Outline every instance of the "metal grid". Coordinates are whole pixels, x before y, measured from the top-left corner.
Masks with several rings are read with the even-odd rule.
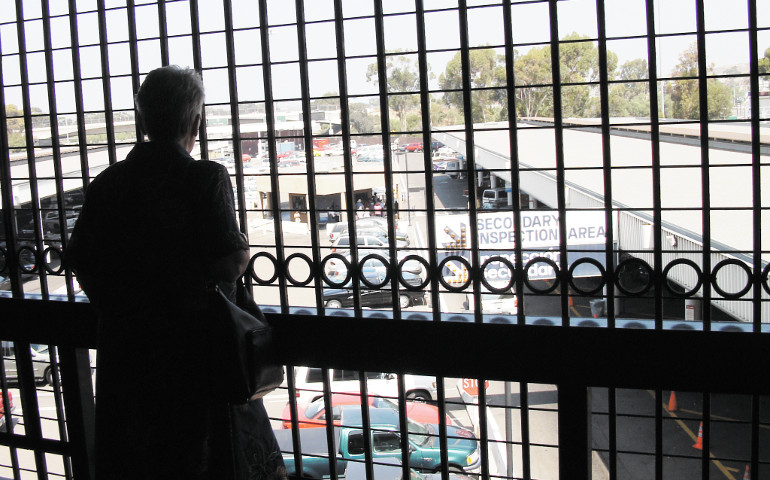
[[[665,5],[642,1],[646,31],[635,35],[608,35],[608,7],[616,4],[599,0],[588,6],[595,11],[596,36],[565,40],[560,13],[576,1],[415,2],[407,7],[377,2],[365,7],[340,1],[325,2],[326,15],[306,17],[310,3],[298,0],[291,6],[271,2],[147,1],[98,1],[50,5],[47,0],[40,3],[18,1],[2,22],[2,104],[21,98],[22,114],[0,112],[0,124],[23,121],[22,144],[2,128],[3,271],[9,296],[51,299],[60,286],[66,299],[74,300],[78,289],[70,272],[58,266],[67,237],[68,202],[75,182],[81,191],[102,166],[121,160],[134,139],[142,140],[135,126],[125,137],[118,134],[119,118],[133,119],[130,94],[137,90],[142,76],[156,66],[189,59],[204,78],[225,83],[228,89],[207,103],[199,139],[200,158],[214,158],[215,143],[231,143],[239,220],[253,241],[252,281],[256,290],[283,314],[326,314],[434,321],[458,320],[486,324],[501,318],[519,326],[540,323],[570,327],[583,322],[572,307],[575,299],[602,298],[607,312],[592,324],[614,329],[632,324],[654,330],[687,327],[707,332],[734,327],[754,336],[764,332],[769,270],[762,241],[762,173],[767,161],[767,141],[763,139],[760,94],[750,94],[749,139],[737,141],[749,150],[751,205],[733,210],[751,215],[751,248],[719,245],[712,236],[714,212],[732,210],[714,205],[711,138],[731,140],[708,115],[710,80],[747,78],[751,92],[760,92],[768,77],[760,71],[761,39],[768,35],[757,1],[748,1],[746,28],[708,28],[706,15],[712,3],[696,0],[689,7],[696,12],[694,29],[659,33],[656,22]],[[510,213],[514,236],[513,261],[494,256],[503,252],[480,245],[479,219],[483,214],[477,180],[491,132],[504,134],[509,167],[487,169],[510,179],[512,192],[527,191],[526,175],[534,172],[552,176],[555,202],[543,208],[559,217],[558,237],[568,238],[568,212],[600,211],[606,230],[599,265],[585,260],[599,272],[600,287],[582,285],[572,273],[575,263],[569,253],[583,253],[563,240],[554,245],[559,259],[524,260],[539,250],[524,246],[522,221],[528,209],[517,194],[499,212]],[[383,182],[389,243],[381,261],[386,274],[379,288],[388,287],[393,309],[370,311],[362,300],[371,288],[363,270],[371,251],[351,245],[349,261],[329,253],[318,214],[344,213],[351,239],[357,237],[356,191],[372,177]],[[666,205],[664,181],[668,166],[662,150],[671,140],[668,129],[679,125],[659,112],[666,104],[665,86],[689,81],[698,84],[696,131],[700,201],[697,207],[674,208]],[[466,178],[467,244],[449,247],[439,240],[441,216],[455,211],[440,204],[430,145],[435,137],[462,147],[465,159],[454,176]],[[612,112],[610,89],[622,82],[610,76],[609,44],[621,41],[646,42],[647,76],[630,82],[647,86],[649,121],[616,119]],[[612,147],[620,128],[644,131],[650,151],[651,206],[639,208],[619,203],[616,159]],[[598,91],[601,158],[597,167],[577,167],[570,158],[569,136],[584,126],[564,114],[569,94],[583,85]],[[530,88],[551,91],[553,115],[529,123],[510,114],[493,126],[478,123],[473,112],[485,92],[503,92],[507,112],[517,112],[519,93]],[[710,37],[741,32],[748,40],[749,71],[742,74],[715,74],[709,70]],[[507,477],[533,478],[533,449],[564,446],[565,432],[550,446],[531,439],[531,384],[521,382],[519,387],[520,440],[504,440],[521,448],[521,472],[508,469]],[[366,60],[385,73],[401,57],[415,58],[417,82],[412,89],[396,90],[383,73],[377,74],[373,93],[353,86],[359,63]],[[661,44],[678,37],[694,37],[697,45],[697,74],[674,78],[657,65]],[[703,307],[702,321],[687,323],[671,317],[667,302],[698,296],[706,306],[721,301],[752,305],[742,323],[726,322],[722,312]],[[519,293],[516,314],[491,315],[484,312],[484,289],[496,291],[484,273],[493,266],[514,267],[507,288]],[[249,172],[240,160],[251,137],[244,134],[248,109],[264,112],[267,171]],[[633,212],[653,230],[649,247],[622,250],[638,260],[619,261],[617,219],[624,212]],[[585,42],[597,46],[597,79],[571,80],[563,73],[562,53]],[[582,386],[558,385],[558,430],[563,433],[592,407]],[[516,49],[549,47],[549,79],[518,81]],[[503,52],[504,81],[480,86],[470,74],[474,53],[497,49]],[[326,274],[330,259],[340,260],[348,269],[353,294],[350,312],[325,306],[324,290],[347,283]],[[600,171],[599,208],[573,207],[571,172]],[[520,147],[533,129],[552,134],[554,164],[545,167],[529,164]],[[687,251],[669,248],[668,235],[684,243],[693,233],[673,231],[667,215],[680,209],[697,211],[703,229]],[[625,453],[618,445],[618,390],[607,391],[609,478],[619,478],[617,458]],[[664,389],[654,391],[655,477],[666,477]],[[493,46],[474,43],[474,16],[488,8],[502,14],[502,40]],[[443,88],[431,83],[432,59],[456,51],[462,75],[458,86]],[[312,146],[317,138],[340,142],[343,150],[340,173],[319,171]],[[354,141],[384,144],[382,168],[365,177],[351,151]],[[546,12],[549,34],[541,40],[518,42],[516,23],[538,8]],[[353,132],[352,105],[368,99],[379,105],[379,132]],[[415,97],[420,114],[416,129],[392,129],[391,105],[403,97]],[[460,122],[453,126],[439,126],[431,116],[436,95],[459,94]],[[313,108],[321,99],[340,105],[339,130],[331,134],[314,131]],[[414,20],[415,48],[391,52],[387,21]],[[489,409],[480,408],[476,422],[482,461],[477,473],[486,478],[500,474],[490,471]],[[401,249],[396,242],[396,214],[399,222],[422,216],[424,244]],[[700,461],[703,478],[708,478],[713,405],[709,392],[701,394],[704,444]],[[582,448],[560,449],[558,471],[586,473],[585,453],[592,445],[582,438]],[[336,63],[336,90],[330,95],[314,93],[312,68],[323,62]],[[761,397],[751,398],[751,471],[760,467]],[[616,313],[616,299],[638,297],[652,303],[651,322]],[[424,148],[415,171],[406,158],[386,147],[397,137],[420,139]],[[283,142],[304,145],[304,169],[288,173],[278,164]],[[436,18],[454,18],[458,38],[454,47],[431,44]],[[37,395],[23,396],[26,434],[42,440]],[[333,53],[309,55],[309,28],[333,30]],[[324,178],[344,180],[337,208],[319,206],[320,186]],[[363,53],[349,33],[356,22],[373,25],[374,52]],[[418,205],[394,208],[405,175],[407,200],[413,198],[408,179],[419,179],[424,190]],[[622,287],[623,267],[644,269],[648,283],[634,292]],[[306,214],[307,239],[298,243],[283,219],[286,213]],[[691,267],[696,278],[681,291],[668,287],[667,276],[681,266]],[[402,273],[408,260],[422,262],[425,276],[419,289],[405,282]],[[430,305],[423,310],[398,306],[403,293],[424,289]],[[436,376],[438,418],[453,408],[453,400],[445,398],[451,380]],[[305,183],[307,206],[285,205],[293,177]],[[366,477],[374,475],[368,409],[363,408]],[[268,204],[249,205],[247,194],[250,181],[267,183]],[[555,276],[546,287],[526,274],[537,263],[554,266]],[[281,126],[285,105],[300,104],[301,130]],[[556,303],[556,315],[531,315],[527,312],[544,297]],[[72,59],[72,78],[59,79],[54,62],[58,54]],[[468,274],[459,286],[448,281],[445,267],[453,260]],[[441,306],[451,296],[465,295],[474,306],[465,312]],[[297,95],[286,94],[280,87],[295,66],[300,80]],[[437,425],[444,476],[448,465],[446,424]],[[35,448],[37,474],[46,475],[44,452],[57,452],[59,445]],[[74,117],[76,142],[61,139],[61,118]],[[297,38],[296,58],[280,53],[287,29]],[[58,431],[66,441],[60,390],[54,381]],[[35,123],[48,120],[50,151],[40,145]],[[398,376],[400,424],[406,425],[404,374]],[[43,54],[44,78],[29,80],[30,64]],[[727,271],[746,282],[728,291],[718,271]],[[332,410],[330,372],[323,372],[325,410]],[[288,383],[292,424],[298,426],[293,376]],[[80,62],[86,51],[98,51],[98,72]],[[225,110],[230,133],[216,132],[213,119]],[[21,343],[16,361],[29,373],[32,363]],[[69,42],[53,36],[51,26],[68,24]],[[245,80],[247,70],[261,80],[255,95]],[[50,212],[58,219],[58,236],[45,230]],[[62,112],[60,100],[71,87],[73,108]],[[34,112],[38,95],[43,87],[48,111]],[[93,116],[103,118],[104,139],[96,138]],[[494,408],[494,401],[481,388],[477,403]],[[13,197],[25,182],[30,195],[27,203]],[[20,390],[39,393],[28,373]],[[114,58],[127,49],[129,67],[121,68]],[[80,167],[64,172],[65,159],[74,155]],[[271,236],[255,234],[251,225],[256,218]],[[28,37],[42,40],[42,49],[27,49]],[[53,174],[38,172],[50,155]],[[189,42],[189,58],[173,47]],[[10,462],[16,478],[20,469],[14,453]],[[189,25],[179,27],[179,14],[189,15]],[[30,219],[31,231],[24,231],[18,219]],[[368,397],[367,381],[359,383],[361,397]],[[335,428],[326,423],[327,440],[331,443]],[[293,436],[293,451],[301,451],[299,436]],[[9,445],[24,445],[24,440],[12,436]],[[250,49],[260,52],[255,60],[243,53]],[[125,38],[113,29],[120,23],[125,27]],[[407,452],[407,435],[401,435],[402,452]],[[72,477],[67,460],[61,476]],[[21,176],[12,168],[27,165]]]

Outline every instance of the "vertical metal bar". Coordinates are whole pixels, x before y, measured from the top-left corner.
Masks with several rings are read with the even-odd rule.
[[[322,373],[324,408],[327,413],[326,417],[326,429],[327,443],[330,449],[329,453],[330,479],[338,478],[338,474],[342,474],[345,472],[337,472],[336,456],[338,452],[336,450],[336,433],[334,428],[332,415],[328,412],[332,412],[333,408],[331,398],[330,385],[329,370],[323,367]]]
[[[190,0],[191,30],[193,43],[193,59],[194,67],[197,72],[202,72],[202,58],[200,44],[200,30],[198,4],[198,0]],[[199,139],[200,153],[202,159],[208,159],[208,143],[206,127],[206,110],[204,105],[201,115],[201,121],[198,139]]]
[[[549,11],[551,35],[550,39],[553,92],[553,105],[556,164],[557,192],[557,205],[559,213],[560,262],[559,266],[560,271],[554,281],[559,281],[561,285],[561,300],[562,326],[569,326],[568,263],[566,237],[566,205],[564,159],[562,103],[560,69],[560,48],[558,30],[557,0],[549,0]]]
[[[248,234],[248,221],[246,209],[241,142],[240,125],[238,102],[237,80],[235,68],[235,51],[233,29],[233,14],[231,0],[222,0],[224,9],[225,33],[228,80],[228,84],[230,91],[230,109],[232,130],[233,154],[236,177],[235,181],[240,227],[241,231]]]
[[[617,395],[615,387],[611,387],[607,389],[608,399],[608,420],[609,436],[608,441],[609,459],[608,472],[610,480],[617,480],[618,476],[617,467],[618,462],[617,453]]]
[[[302,472],[302,458],[300,454],[301,450],[301,441],[299,433],[301,431],[298,423],[297,408],[297,401],[295,375],[295,369],[293,365],[286,365],[286,373],[289,402],[292,433],[292,445],[294,454],[295,468],[295,472]],[[327,414],[327,419],[331,417]]]
[[[433,312],[433,321],[441,321],[440,284],[438,279],[441,273],[437,268],[438,261],[437,256],[438,248],[436,236],[435,215],[435,199],[432,170],[432,158],[424,153],[431,151],[429,146],[426,150],[426,145],[430,145],[431,136],[424,133],[431,131],[429,84],[429,73],[427,57],[427,45],[424,0],[416,0],[415,4],[416,10],[419,79],[420,85],[420,99],[422,118],[425,181],[426,213],[426,224],[428,240],[428,251],[430,270],[431,304]],[[407,187],[407,196],[411,194]],[[439,408],[444,406],[443,401]],[[407,166],[407,179],[409,174]],[[404,158],[408,158],[408,153]]]
[[[708,98],[708,82],[707,75],[708,67],[706,61],[705,19],[704,4],[703,0],[696,0],[697,37],[698,55],[698,74],[700,141],[701,165],[702,219],[703,227],[702,238],[703,242],[702,249],[702,262],[704,278],[703,287],[703,305],[707,307],[702,309],[703,331],[711,331],[711,282],[715,280],[711,274],[711,244],[710,169]]]
[[[357,234],[354,209],[354,197],[355,189],[353,167],[350,150],[350,123],[346,68],[343,11],[341,0],[334,0],[335,24],[338,70],[338,81],[340,97],[342,138],[344,154],[345,186],[346,190],[345,197],[348,210],[348,232],[350,240],[351,274],[351,286],[353,291],[354,311],[356,316],[361,316],[360,285],[358,278],[360,270],[358,263],[359,257],[357,242]]]
[[[762,294],[762,278],[760,274],[763,270],[763,264],[761,255],[762,243],[762,220],[761,179],[762,175],[761,160],[760,117],[759,88],[759,51],[757,33],[757,0],[749,0],[749,47],[750,69],[750,92],[757,92],[750,96],[751,108],[751,139],[753,204],[752,208],[753,228],[753,269],[755,273],[754,277],[753,296],[752,302],[754,307],[753,331],[756,335],[761,332]]]
[[[157,9],[158,7],[158,16],[159,30],[160,44],[161,64],[165,66],[169,65],[169,51],[167,27],[166,0],[158,0]],[[225,22],[227,22],[227,17],[225,17]],[[227,65],[232,65],[229,61]]]
[[[597,19],[599,42],[598,46],[600,91],[602,145],[604,192],[605,250],[605,257],[606,269],[608,273],[605,277],[609,279],[615,278],[612,274],[615,269],[613,213],[612,168],[609,98],[609,81],[607,51],[606,20],[604,0],[597,0]],[[615,295],[614,282],[608,280],[606,304],[607,319],[609,328],[615,328],[615,310],[614,305]]]
[[[404,394],[405,388],[405,384],[404,375],[400,374],[397,379],[399,396],[397,400],[399,420],[400,444],[402,455],[402,479],[411,478],[410,469],[410,459],[411,453],[409,447],[409,443],[408,439],[409,435],[408,429],[407,410],[406,399]],[[438,418],[439,424],[446,422],[444,417],[439,411]]]
[[[364,443],[364,454],[366,479],[370,480],[374,480],[373,457],[373,432],[371,427],[368,402],[367,374],[364,370],[358,372],[360,388],[361,408],[361,425]]]
[[[111,87],[109,65],[109,59],[107,45],[107,33],[105,7],[104,0],[97,0],[100,47],[104,101],[105,128],[106,130],[109,164],[111,165],[117,162],[116,153],[113,111],[112,108]]]
[[[312,126],[307,45],[304,10],[304,0],[295,0],[295,6],[297,17],[297,27],[299,54],[300,82],[302,103],[304,136],[306,159],[306,176],[308,196],[309,218],[312,254],[314,269],[312,273],[315,279],[315,294],[316,304],[319,314],[324,314],[323,289],[323,282],[320,267],[321,254],[320,249],[320,242],[318,232],[318,218],[316,210],[315,167],[313,148]]]
[[[700,457],[701,471],[701,476],[702,480],[709,480],[710,476],[710,468],[711,460],[710,455],[711,451],[710,447],[711,433],[711,394],[707,392],[702,393],[703,401],[703,413],[702,424],[703,428],[702,449]]]
[[[469,236],[471,251],[471,270],[468,277],[472,279],[472,284],[474,303],[474,320],[477,324],[483,322],[480,291],[481,287],[480,277],[482,273],[480,270],[477,216],[477,206],[475,148],[473,115],[472,86],[470,75],[471,67],[470,58],[467,8],[467,0],[459,0],[459,31],[462,74],[462,82],[466,154],[466,171],[468,188],[469,210]]]
[[[16,2],[17,28],[17,38],[19,50],[19,58],[21,85],[27,161],[29,173],[28,178],[31,198],[30,203],[32,210],[34,222],[35,254],[36,271],[39,276],[39,280],[41,292],[46,297],[48,293],[47,273],[42,264],[44,259],[42,253],[44,249],[37,172],[30,99],[27,61],[26,42],[22,2]],[[21,284],[22,291],[25,285]]]
[[[513,44],[513,25],[511,0],[505,0],[503,6],[503,16],[505,39],[505,63],[507,83],[507,106],[508,110],[511,176],[511,186],[514,193],[513,203],[514,247],[514,259],[515,270],[511,272],[514,277],[514,289],[518,300],[517,317],[517,323],[521,325],[525,324],[524,277],[522,248],[521,229],[521,191],[518,148],[518,135],[515,72],[515,58]]]
[[[140,76],[138,59],[138,55],[136,25],[135,5],[134,0],[127,0],[126,13],[127,11],[127,27],[129,38],[129,55],[131,68],[132,90],[135,96],[140,88]],[[144,137],[136,111],[134,111],[135,130],[137,143],[144,143]]]
[[[275,126],[275,111],[272,90],[272,82],[269,40],[269,28],[267,5],[267,0],[259,0],[260,32],[262,48],[262,67],[264,86],[266,123],[268,138],[268,147],[270,159],[271,177],[271,197],[275,235],[277,267],[281,273],[278,278],[279,283],[281,308],[282,313],[288,313],[288,300],[287,283],[285,275],[286,268],[282,232],[279,183],[277,162]]]
[[[399,307],[393,309],[393,318],[397,320],[401,319],[401,311],[399,299],[400,281],[399,283],[400,271],[396,267],[398,262],[394,212],[393,181],[393,176],[389,110],[387,68],[385,44],[383,10],[381,2],[374,0],[375,16],[375,31],[377,51],[377,64],[381,122],[380,125],[383,138],[385,187],[387,209],[385,209],[388,220],[387,234],[390,240],[388,249],[390,258],[391,286],[392,304]],[[398,393],[403,394],[403,390]]]
[[[529,400],[528,383],[519,382],[520,398],[520,410],[521,432],[522,442],[521,446],[522,450],[522,476],[523,480],[531,480],[531,462],[530,457],[531,453],[530,444]]]
[[[438,248],[436,235],[435,212],[435,198],[432,177],[432,159],[424,156],[426,211],[426,221],[428,248],[428,258],[429,268],[427,274],[430,279],[431,309],[434,322],[441,322],[440,289],[439,277],[442,273],[438,268]],[[427,46],[425,8],[423,0],[415,0],[415,12],[417,32],[418,61],[423,132],[430,131],[431,125],[430,119],[429,74],[427,58]],[[445,467],[448,463],[447,448],[447,432],[446,425],[443,419],[446,418],[446,395],[445,378],[436,376],[438,417],[443,421],[439,421],[439,443],[441,451],[442,479],[446,480],[448,473]],[[411,194],[407,189],[407,196]],[[424,141],[423,151],[426,145]],[[409,174],[407,169],[407,180]]]
[[[478,402],[479,424],[479,450],[481,461],[481,472],[482,478],[490,478],[489,461],[489,439],[488,430],[487,407],[486,389],[484,387],[486,383],[485,378],[478,378]]]
[[[0,87],[0,105],[4,106],[0,110],[0,147],[2,147],[2,155],[0,155],[0,194],[2,198],[2,215],[5,240],[5,259],[7,272],[4,274],[11,280],[11,293],[14,298],[20,297],[22,293],[21,273],[17,261],[17,227],[15,217],[15,207],[13,200],[10,149],[8,136],[5,91],[5,87]],[[0,79],[4,78],[3,64],[0,60]]]
[[[30,344],[25,342],[14,342],[14,348],[18,372],[18,377],[26,436],[30,438],[35,445],[34,455],[38,480],[44,480],[48,478],[48,471],[45,453],[39,445],[43,437],[38,401],[33,368]]]
[[[69,444],[73,446],[73,451],[71,456],[72,466],[75,478],[91,480],[95,478],[95,440],[93,435],[95,420],[94,392],[92,382],[90,363],[90,355],[87,349],[67,347],[59,347],[58,351],[61,358],[61,364],[62,382],[68,386],[63,391],[67,422],[73,427],[69,429]]]
[[[2,389],[2,403],[5,420],[5,432],[12,434],[14,433],[15,416],[11,409],[11,401],[8,394],[9,390],[9,386],[4,364],[4,361],[0,363],[0,386]],[[18,457],[18,450],[11,442],[8,445],[12,471],[14,480],[21,480]],[[0,348],[0,353],[3,353],[4,348]],[[4,359],[4,355],[0,355],[0,358]],[[1,130],[5,131],[4,124]]]
[[[77,130],[81,173],[84,193],[90,182],[90,170],[88,158],[86,129],[82,82],[81,65],[79,51],[79,41],[77,17],[77,0],[69,0],[69,13],[72,57],[75,97],[75,110],[77,121]]]
[[[560,384],[558,388],[558,430],[559,452],[559,467],[560,477],[581,480],[591,480],[591,450],[592,446],[591,435],[591,394],[589,389],[582,385],[572,385]]]
[[[48,100],[52,157],[56,187],[57,210],[59,217],[59,227],[61,247],[61,251],[64,252],[68,243],[63,178],[61,162],[61,156],[55,86],[53,81],[54,77],[52,50],[52,38],[50,20],[49,0],[41,0],[41,6],[43,14],[44,52],[46,68],[46,81]],[[64,269],[64,273],[66,281],[66,287],[69,300],[74,300],[73,281],[72,271]],[[51,356],[52,364],[56,363],[55,356]]]

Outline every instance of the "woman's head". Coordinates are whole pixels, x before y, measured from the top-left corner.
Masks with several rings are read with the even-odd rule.
[[[150,72],[143,82],[136,96],[136,105],[141,126],[150,139],[154,141],[179,141],[191,135],[197,135],[198,123],[204,100],[204,90],[201,78],[195,71],[173,65],[156,69]]]

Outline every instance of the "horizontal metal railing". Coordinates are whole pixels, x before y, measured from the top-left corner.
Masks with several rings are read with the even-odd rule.
[[[562,473],[562,478],[590,478],[581,474],[591,470],[586,460],[591,455],[591,445],[583,439],[588,438],[591,410],[584,397],[591,387],[623,388],[745,394],[754,396],[770,394],[770,370],[756,368],[751,376],[738,374],[750,365],[762,365],[770,348],[770,336],[723,332],[667,331],[532,326],[330,317],[320,319],[316,316],[267,314],[276,331],[278,361],[284,364],[362,371],[408,373],[457,378],[555,384],[559,393],[559,456],[570,468]],[[56,345],[60,351],[61,375],[69,437],[58,442],[32,436],[0,433],[0,443],[11,447],[63,454],[72,459],[75,478],[93,478],[89,472],[93,458],[93,409],[90,367],[81,352],[96,345],[96,318],[91,306],[85,303],[0,299],[0,308],[4,312],[2,338],[15,341]],[[424,355],[425,338],[435,345],[453,345],[453,348],[438,348]],[[369,355],[373,351],[382,351],[384,345],[388,346],[383,355]],[[478,355],[478,348],[483,348],[485,355]],[[578,476],[568,476],[566,472],[577,472]]]

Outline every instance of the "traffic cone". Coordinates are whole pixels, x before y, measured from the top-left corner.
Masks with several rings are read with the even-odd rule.
[[[750,474],[750,469],[749,465],[746,465],[745,470],[744,477],[743,475],[743,480],[749,480],[751,479]]]
[[[673,412],[677,411],[678,410],[678,406],[676,396],[674,391],[671,391],[668,407],[668,411]]]
[[[692,447],[702,451],[703,445],[702,446],[703,440],[703,422],[700,422],[700,425],[698,435],[696,442]]]

